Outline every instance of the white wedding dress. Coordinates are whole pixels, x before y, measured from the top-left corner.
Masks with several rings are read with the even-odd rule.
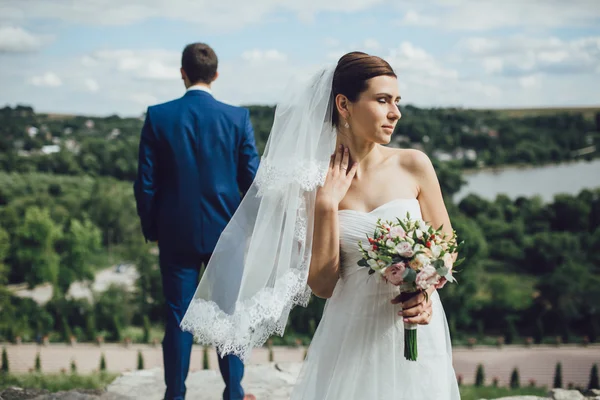
[[[398,288],[382,281],[375,275],[368,275],[367,269],[356,265],[362,256],[357,246],[358,240],[366,241],[366,234],[372,235],[378,218],[393,220],[397,217],[405,217],[408,211],[412,218],[422,218],[419,203],[416,199],[398,199],[387,203],[368,213],[351,210],[340,210],[339,218],[342,273],[331,298],[327,301],[321,321],[311,343],[307,356],[291,396],[292,400],[449,400],[461,399],[452,363],[450,335],[444,311],[437,291],[432,295],[433,313],[430,325],[418,325],[418,361],[409,361],[404,358],[404,329],[402,319],[397,313],[401,306],[389,303],[399,292]]]

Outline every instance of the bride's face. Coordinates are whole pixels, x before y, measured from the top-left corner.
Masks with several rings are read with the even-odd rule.
[[[367,89],[361,93],[356,101],[348,104],[348,124],[353,135],[357,135],[367,141],[371,141],[380,144],[387,144],[389,143],[397,121],[401,118],[401,114],[398,108],[398,103],[400,99],[397,78],[385,75],[372,78],[367,81],[368,85]]]

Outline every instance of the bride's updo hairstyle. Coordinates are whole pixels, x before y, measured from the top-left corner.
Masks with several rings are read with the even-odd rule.
[[[340,58],[334,72],[332,87],[333,104],[332,121],[333,125],[339,127],[339,114],[335,102],[336,95],[341,94],[347,97],[350,102],[355,102],[363,91],[364,92],[368,86],[367,80],[375,77],[384,75],[396,77],[397,76],[388,62],[379,57],[370,55],[362,52],[350,52]]]

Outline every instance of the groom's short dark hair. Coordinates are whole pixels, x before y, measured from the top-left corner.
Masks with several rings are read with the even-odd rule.
[[[200,82],[208,84],[213,81],[217,71],[218,63],[218,59],[213,49],[205,43],[193,43],[187,45],[183,51],[182,56],[182,67],[186,74],[192,85]]]

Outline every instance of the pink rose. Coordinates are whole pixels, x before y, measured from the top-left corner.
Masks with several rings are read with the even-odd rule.
[[[396,226],[392,228],[391,229],[389,233],[389,237],[393,239],[394,238],[403,238],[406,236],[406,232],[404,230],[401,226]]]
[[[405,263],[401,262],[400,263],[394,264],[387,268],[384,273],[384,278],[389,282],[397,286],[403,282],[403,276],[405,269]]]
[[[433,266],[428,264],[422,268],[420,272],[417,273],[416,279],[415,283],[417,287],[423,290],[427,290],[430,286],[438,284],[440,277],[436,270]]]
[[[447,279],[445,277],[441,277],[437,284],[434,285],[437,291],[437,289],[439,289],[443,288],[447,282]]]

